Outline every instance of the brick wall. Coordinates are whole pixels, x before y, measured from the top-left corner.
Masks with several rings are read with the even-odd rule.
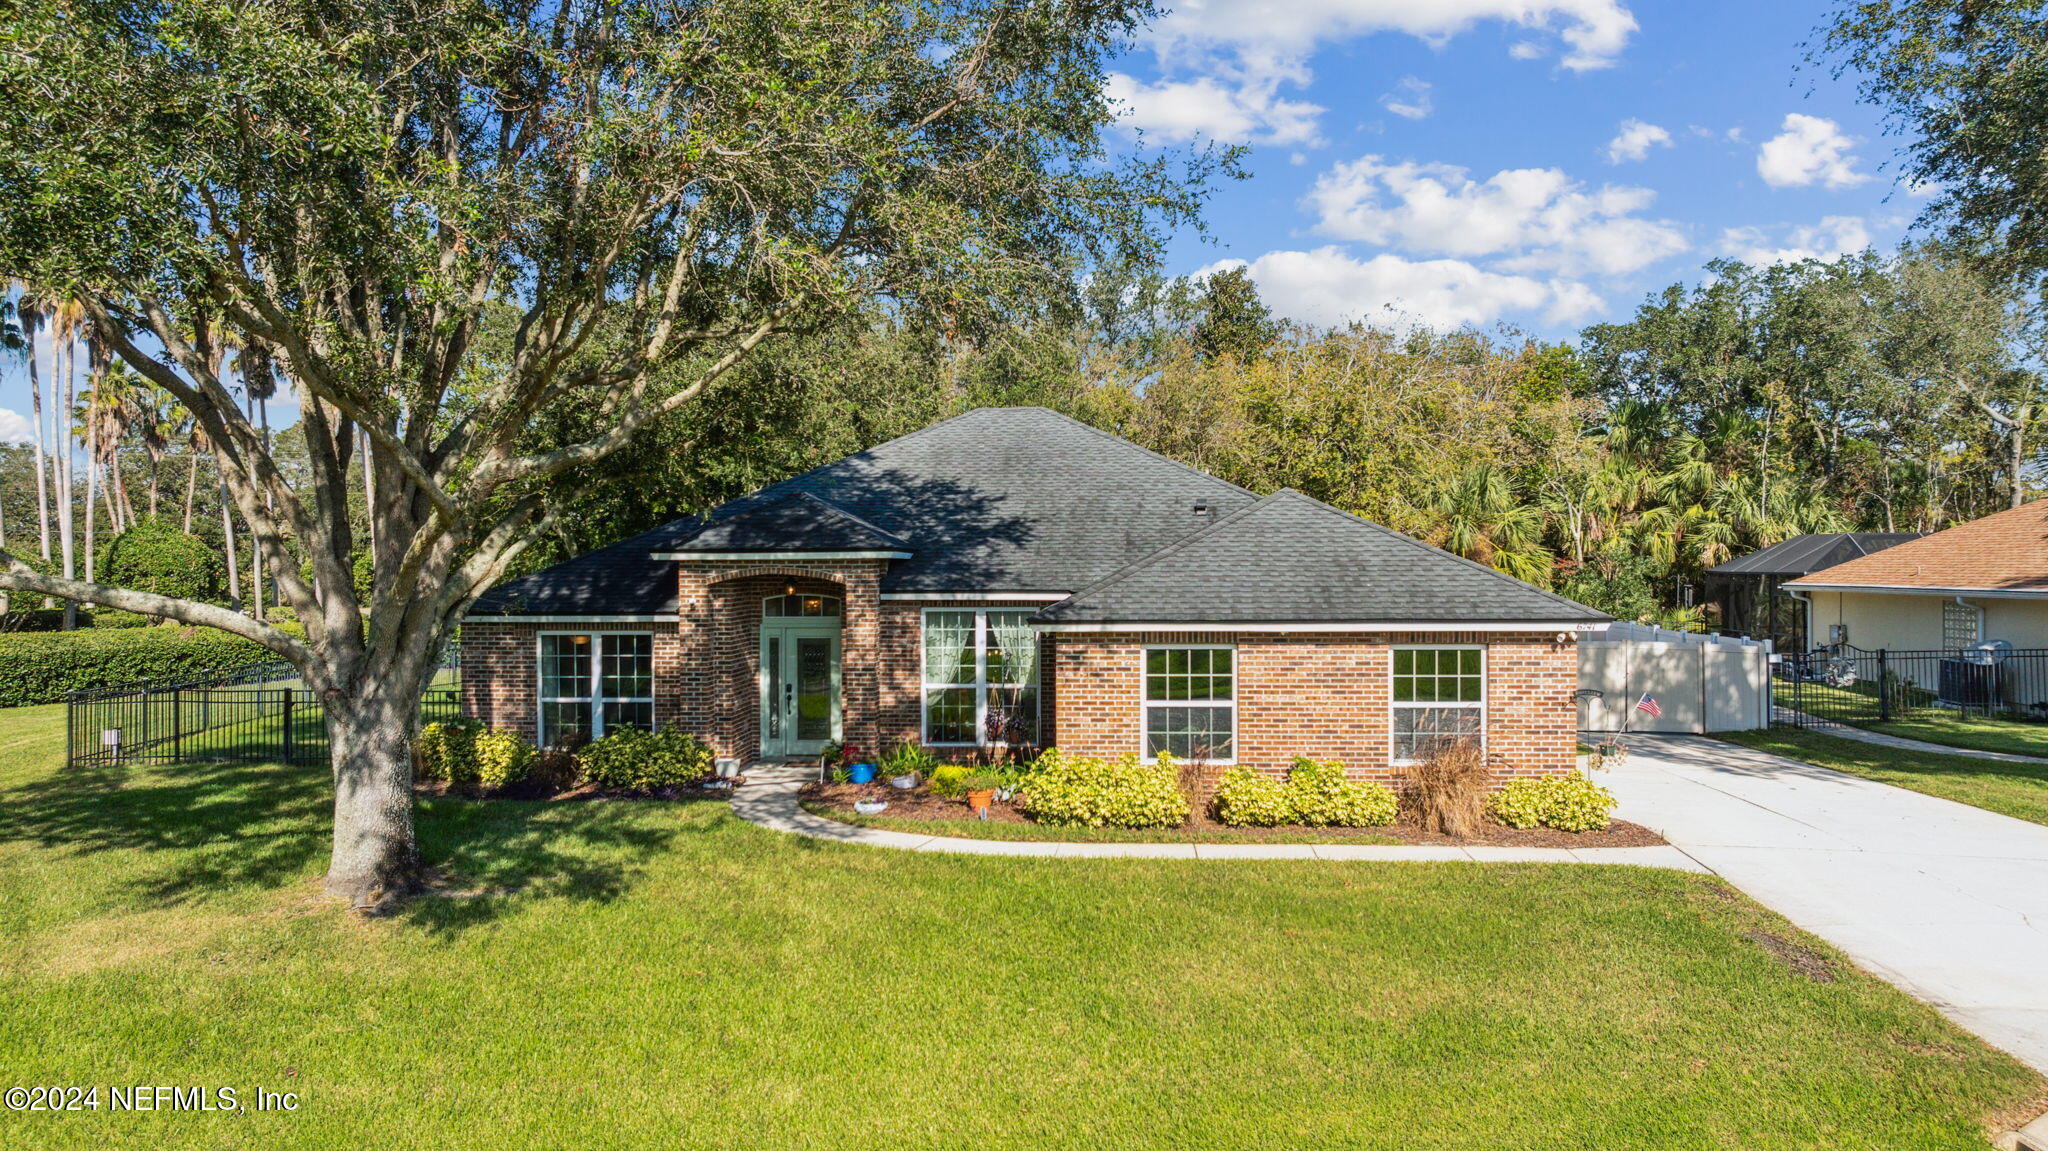
[[[1297,754],[1343,761],[1352,777],[1398,784],[1405,771],[1391,763],[1391,653],[1394,644],[1478,645],[1486,648],[1486,754],[1496,779],[1568,771],[1576,763],[1576,644],[1555,642],[1554,635],[1442,633],[1371,635],[1351,633],[1059,633],[1049,636],[1048,666],[1060,685],[1054,714],[1061,748],[1088,755],[1118,756],[1142,748],[1144,648],[1155,644],[1232,644],[1236,649],[1237,763],[1282,774]]]
[[[461,642],[461,677],[464,714],[496,728],[518,731],[530,739],[537,739],[538,635],[544,631],[579,633],[625,632],[652,633],[657,724],[667,726],[677,722],[677,694],[667,686],[676,681],[683,646],[674,623],[568,624],[517,622],[470,619],[463,624]]]

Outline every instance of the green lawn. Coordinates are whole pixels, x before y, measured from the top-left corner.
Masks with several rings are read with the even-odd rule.
[[[324,859],[325,773],[263,766],[62,771],[54,707],[0,716],[0,1083],[190,1085],[298,1091],[298,1112],[0,1114],[0,1144],[11,1147],[628,1148],[1658,1148],[1982,1149],[1985,1116],[2043,1096],[2043,1081],[1709,878],[1641,869],[1535,865],[1056,860],[906,854],[783,836],[734,820],[722,804],[427,802],[420,817],[425,850],[454,880],[453,893],[365,922],[315,897]],[[1803,975],[1800,947],[1816,948],[1832,980]]]
[[[1902,719],[1879,723],[1875,684],[1866,682],[1845,690],[1815,681],[1798,685],[1797,707],[1813,716],[1889,734],[1957,747],[2048,757],[2048,723],[1959,714],[1954,711],[1929,709]],[[1794,707],[1792,690],[1780,683],[1775,684],[1779,706]],[[1928,701],[1932,698],[1926,691],[1905,689],[1914,700]]]
[[[2021,722],[1972,717],[1964,718],[1948,717],[1923,719],[1906,722],[1864,724],[1871,730],[1961,748],[1992,751],[2048,758],[2048,723]]]
[[[1898,750],[1804,729],[1774,727],[1767,730],[1721,733],[1718,738],[1848,773],[2043,824],[2048,824],[2048,764],[2009,763],[1968,756]]]

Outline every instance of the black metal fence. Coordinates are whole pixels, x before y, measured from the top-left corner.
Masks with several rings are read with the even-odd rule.
[[[203,675],[146,680],[75,692],[69,695],[67,713],[67,763],[74,766],[121,762],[162,764],[202,760],[222,762],[271,762],[306,765],[325,764],[327,756],[324,706],[288,663],[270,661]],[[455,719],[461,714],[460,692],[449,675],[440,675],[422,699],[422,722]]]
[[[1868,724],[1946,716],[1972,716],[2048,723],[2048,649],[1919,651],[1865,650],[1845,644],[1782,657],[1773,672],[1773,722],[1802,726],[1833,723]]]

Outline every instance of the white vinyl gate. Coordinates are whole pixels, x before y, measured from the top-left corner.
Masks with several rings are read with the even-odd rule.
[[[1618,622],[1603,632],[1581,634],[1578,641],[1579,723],[1581,730],[1601,732],[1626,731],[1673,733],[1704,733],[1769,727],[1771,642],[1683,632]],[[1647,693],[1663,712],[1657,717],[1635,706]]]

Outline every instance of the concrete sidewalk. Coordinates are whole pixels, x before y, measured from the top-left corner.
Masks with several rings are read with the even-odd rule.
[[[2048,1073],[2048,827],[1697,736],[1633,735],[1628,765],[1594,775],[1621,798],[1619,815],[1650,827],[1746,893],[1844,951],[1862,966],[1936,1006],[1957,1023]]]
[[[803,812],[797,798],[797,788],[815,776],[815,770],[756,769],[749,773],[748,784],[734,791],[731,803],[736,815],[765,828],[820,839],[920,852],[1070,858],[1225,859],[1310,859],[1356,861],[1461,861],[1620,864],[1700,871],[1705,869],[1676,848],[1665,846],[1605,848],[1551,848],[1306,844],[1069,843],[967,839],[859,827]]]
[[[2012,753],[1965,748],[1907,738],[1869,730],[1849,725],[1821,720],[1808,716],[1808,729],[1832,736],[1880,746],[1909,751],[1969,757],[2004,762],[2048,765],[2048,758]]]

